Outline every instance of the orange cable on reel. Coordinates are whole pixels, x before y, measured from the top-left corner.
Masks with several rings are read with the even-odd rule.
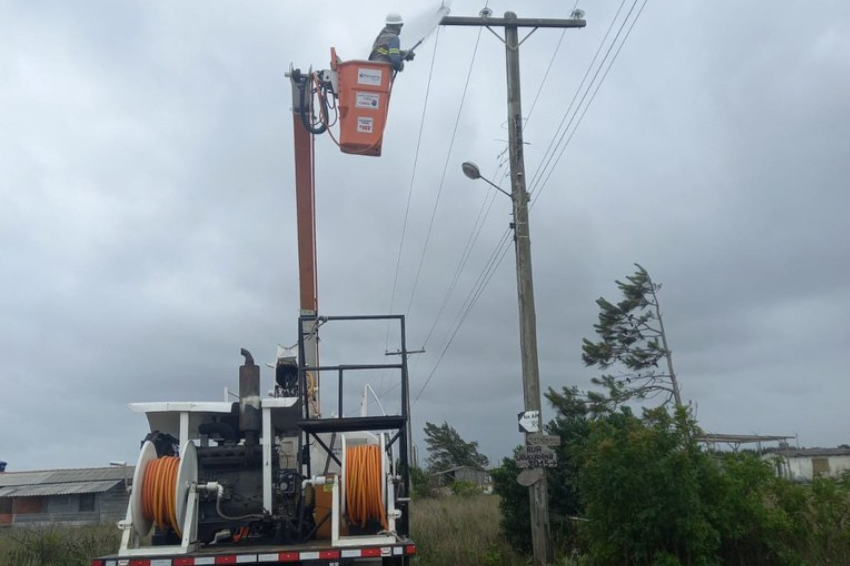
[[[373,519],[379,520],[384,530],[389,529],[382,494],[381,459],[382,455],[380,447],[376,445],[350,447],[346,451],[346,507],[349,520],[363,528],[368,520]]]
[[[165,456],[149,462],[145,473],[142,488],[142,510],[145,518],[152,520],[162,531],[169,526],[178,536],[182,536],[181,529],[176,517],[176,484],[180,458],[175,456]]]

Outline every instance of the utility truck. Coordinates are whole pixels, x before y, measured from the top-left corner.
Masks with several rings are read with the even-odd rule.
[[[379,156],[394,75],[390,63],[340,60],[332,48],[330,69],[316,72],[290,68],[293,104],[300,299],[296,346],[278,349],[271,388],[264,395],[259,367],[248,349],[240,350],[244,360],[238,368],[239,400],[207,401],[167,401],[132,404],[130,410],[146,415],[150,426],[136,463],[127,515],[119,524],[122,534],[117,554],[92,559],[91,566],[184,566],[234,564],[273,564],[334,565],[359,564],[406,565],[417,549],[409,537],[409,397],[405,319],[401,315],[321,316],[318,311],[315,230],[314,136],[328,132],[344,153]],[[373,324],[377,322],[394,328],[401,348],[394,363],[346,363],[324,366],[319,362],[318,337],[325,325]],[[368,373],[394,373],[399,414],[347,416],[343,395],[344,380]],[[337,392],[337,404],[327,417],[321,410],[322,391]],[[323,352],[332,352],[335,344],[324,341]],[[332,134],[338,123],[338,137]]]

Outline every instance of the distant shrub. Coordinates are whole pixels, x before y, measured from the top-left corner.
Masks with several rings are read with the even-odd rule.
[[[423,499],[435,497],[436,493],[432,479],[426,472],[419,468],[413,467],[410,470],[411,491],[414,499]]]
[[[457,496],[464,498],[472,497],[477,495],[481,495],[481,488],[474,482],[466,480],[460,480],[452,483],[451,486],[452,493]]]

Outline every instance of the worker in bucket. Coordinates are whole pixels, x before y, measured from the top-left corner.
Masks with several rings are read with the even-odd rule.
[[[414,54],[413,50],[405,51],[400,50],[400,41],[399,36],[403,24],[403,20],[401,15],[397,13],[391,13],[387,15],[385,26],[376,39],[373,45],[372,51],[369,57],[369,61],[378,61],[391,63],[394,70],[398,71],[402,71],[404,67],[404,61],[408,61],[413,60]]]

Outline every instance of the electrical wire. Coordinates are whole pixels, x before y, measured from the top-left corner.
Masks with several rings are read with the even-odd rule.
[[[413,404],[417,402],[431,381],[450,346],[467,316],[477,302],[498,267],[506,254],[509,246],[505,245],[507,240],[504,236],[491,257],[495,258],[482,273],[484,277],[480,279],[481,283],[474,287],[465,308],[462,312],[451,336],[445,344],[437,361],[424,384],[415,397]],[[573,121],[587,95],[594,86],[595,81],[630,17],[639,0],[635,0],[626,16],[623,20],[617,33],[608,48],[573,115],[555,147],[556,151]],[[593,94],[581,114],[575,128],[573,128],[573,134],[580,123],[606,77],[642,12],[648,0],[644,0],[642,5],[614,54],[601,79],[596,85]],[[623,0],[578,89],[559,127],[559,131],[573,106],[575,101],[608,37],[625,3]],[[560,151],[558,157],[548,171],[546,182],[563,154],[572,134]],[[545,186],[545,181],[536,195],[535,200]],[[558,135],[557,130],[552,142]],[[550,162],[554,152],[549,158]]]
[[[641,15],[648,1],[644,0],[642,4],[625,35],[623,40],[619,45],[610,63],[606,69],[601,79],[597,85],[590,99],[584,108],[569,137],[561,149],[556,160],[549,170],[545,179],[540,187],[537,191],[531,205],[533,207],[549,180],[555,168],[559,162],[592,103],[611,69],[619,54]],[[632,10],[637,2],[632,6]],[[629,18],[627,14],[626,20]],[[614,41],[616,42],[616,36]]]
[[[430,372],[427,379],[415,397],[414,404],[430,383],[436,371],[463,323],[481,296],[504,258],[509,247],[509,236],[511,232],[509,227],[499,240],[495,248],[491,253],[484,267],[467,295],[452,324],[454,329],[443,343],[440,355],[437,362]],[[401,385],[397,382],[378,396],[380,400]]]
[[[508,244],[511,231],[509,228],[502,236],[475,284],[468,295],[455,320],[454,330],[445,343],[437,360],[428,377],[414,398],[413,405],[417,402],[432,380],[443,359],[467,317],[483,293],[505,256],[510,247]]]
[[[433,52],[430,64],[423,108],[420,119],[420,123],[408,192],[401,237],[397,256],[389,309],[388,312],[392,313],[394,308],[401,261],[405,242],[411,204],[415,183],[417,168],[430,92],[439,39],[440,28],[438,27],[436,32]],[[389,350],[390,321],[387,322],[386,344],[385,349]]]
[[[552,157],[557,149],[556,138],[560,144],[559,134],[567,121],[584,86],[620,14],[627,0],[622,0],[587,69],[568,106],[560,122],[541,159],[529,184],[530,192],[532,192],[541,173],[545,171],[551,161]],[[565,132],[572,122],[571,121],[564,130]]]
[[[464,87],[453,130],[446,157],[445,163],[428,226],[425,241],[420,258],[409,301],[405,314],[409,314],[412,305],[415,297],[430,239],[440,199],[444,186],[448,168],[461,117],[473,70],[475,63],[483,27],[479,27],[477,36]]]
[[[468,237],[463,252],[456,268],[451,282],[446,292],[432,324],[422,345],[422,349],[425,349],[444,311],[466,265],[476,244],[481,231],[497,196],[497,192],[492,191],[488,191],[485,195],[474,223],[473,228]],[[497,165],[492,177],[497,178],[502,165]]]
[[[568,29],[564,28],[560,36],[556,46],[553,52],[546,70],[536,93],[535,97],[525,118],[523,129],[527,127],[536,106],[541,93],[545,85],[550,72],[560,49],[561,45]],[[571,13],[575,13],[580,0],[576,0]]]

